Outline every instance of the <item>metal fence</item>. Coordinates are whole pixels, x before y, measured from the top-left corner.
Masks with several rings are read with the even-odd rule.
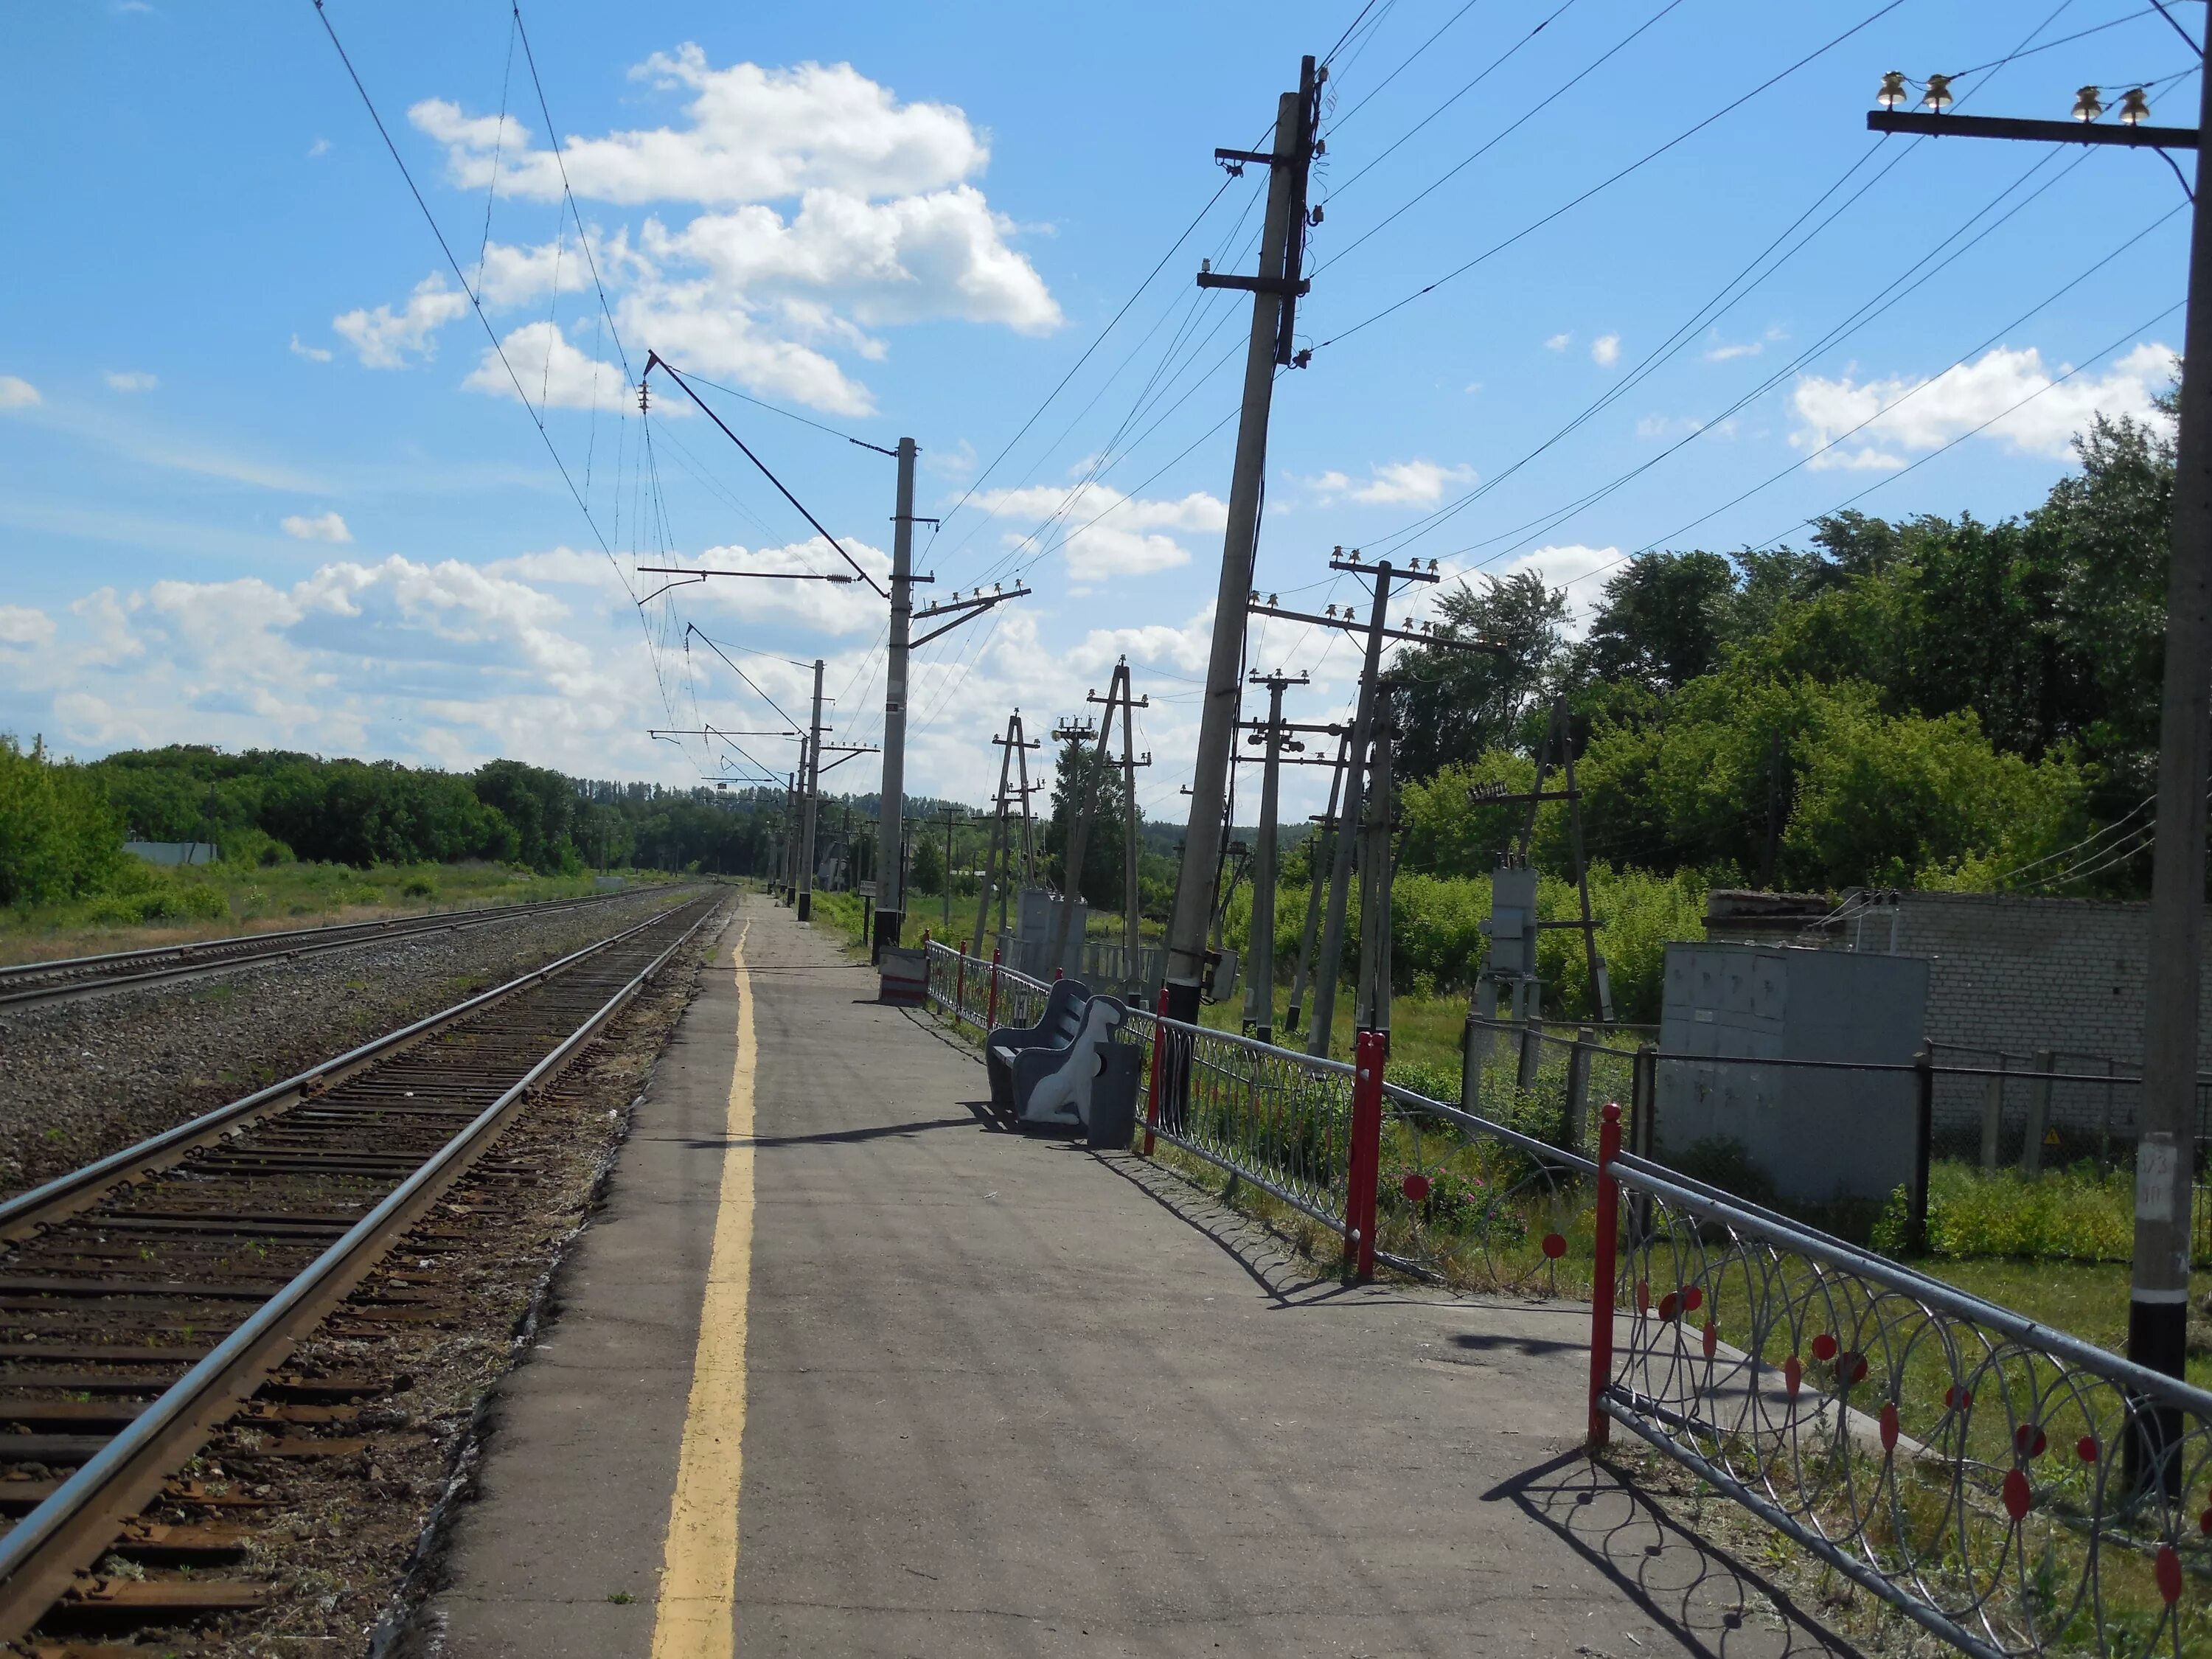
[[[1617,1422],[1922,1625],[1980,1659],[2072,1650],[2117,1655],[2200,1651],[2211,1638],[2212,1395],[2142,1368],[1620,1149],[1617,1118],[1602,1146],[1597,1265],[1614,1293],[1593,1304],[1591,1437],[1601,1445]]]
[[[1566,1145],[1577,1068],[1613,1063],[1540,1031],[1525,1077],[1516,1053],[1510,1093],[1481,1072],[1484,1101],[1560,1127],[1557,1139],[1389,1083],[1382,1038],[1363,1036],[1355,1065],[1319,1059],[1133,1009],[1118,1036],[1146,1053],[1146,1152],[1164,1142],[1271,1195],[1340,1236],[1352,1273],[1388,1264],[1417,1274],[1543,1292],[1591,1291],[1590,1439],[1602,1446],[1616,1423],[1940,1638],[1982,1659],[2081,1651],[2122,1656],[2212,1647],[2212,1397],[1625,1149],[1621,1107],[1608,1102],[1595,1115],[1595,1158]],[[1051,988],[1042,981],[933,945],[928,997],[947,1016],[977,1025],[1033,1023]],[[1646,1115],[1658,1054],[1648,1047],[1629,1062]]]

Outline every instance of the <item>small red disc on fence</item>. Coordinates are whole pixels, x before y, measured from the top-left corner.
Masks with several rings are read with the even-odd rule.
[[[2170,1546],[2162,1546],[2157,1553],[2154,1560],[2155,1579],[2163,1599],[2170,1606],[2179,1601],[2183,1588],[2182,1566],[2177,1553]]]
[[[1788,1399],[1794,1403],[1798,1397],[1802,1373],[1802,1361],[1793,1354],[1786,1360],[1783,1369]]]
[[[2077,1443],[2076,1449],[2078,1457],[2085,1463],[2095,1463],[2100,1456],[2100,1446],[2094,1436],[2084,1436]]]
[[[1886,1450],[1894,1450],[1899,1437],[1899,1414],[1896,1404],[1891,1401],[1884,1404],[1880,1417],[1880,1431],[1881,1443]]]
[[[1671,1322],[1675,1318],[1678,1309],[1677,1296],[1670,1292],[1662,1297],[1657,1306],[1657,1316],[1662,1322]]]
[[[1816,1335],[1811,1346],[1814,1358],[1825,1362],[1833,1359],[1838,1352],[1838,1345],[1834,1336],[1829,1334],[1823,1333]]]
[[[1684,1305],[1686,1310],[1695,1311],[1700,1308],[1704,1300],[1702,1287],[1692,1285],[1687,1289],[1684,1295]]]
[[[1429,1177],[1424,1175],[1415,1173],[1406,1175],[1401,1183],[1402,1194],[1408,1201],[1418,1204],[1425,1200],[1430,1194],[1432,1184]]]
[[[2016,1522],[2024,1518],[2032,1506],[2032,1492],[2024,1472],[2016,1468],[2007,1474],[2002,1487],[2002,1500],[2008,1514]]]
[[[1964,1411],[1971,1408],[1973,1398],[1972,1392],[1966,1390],[1954,1384],[1945,1392],[1944,1401],[1948,1408],[1957,1411]]]
[[[1710,1359],[1716,1355],[1718,1336],[1717,1325],[1709,1320],[1703,1328],[1702,1337],[1702,1346],[1704,1356]]]
[[[2040,1456],[2047,1448],[2047,1440],[2044,1430],[2033,1424],[2024,1424],[2016,1428],[2014,1437],[2016,1453],[2022,1458],[2030,1460]]]
[[[1541,1242],[1541,1249],[1544,1255],[1550,1260],[1558,1261],[1565,1256],[1568,1243],[1563,1236],[1556,1232],[1546,1234]]]
[[[1637,1304],[1639,1316],[1648,1314],[1650,1310],[1650,1289],[1648,1280],[1639,1279],[1637,1285]]]
[[[1840,1381],[1846,1384],[1853,1384],[1865,1381],[1869,1373],[1869,1364],[1864,1356],[1855,1352],[1847,1352],[1841,1355],[1837,1363],[1837,1374]]]
[[[2212,1535],[2212,1509],[2208,1509],[2199,1516],[2199,1523],[2200,1532],[2208,1535]]]

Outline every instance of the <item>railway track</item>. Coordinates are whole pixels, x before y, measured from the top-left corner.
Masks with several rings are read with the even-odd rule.
[[[288,959],[425,933],[465,930],[521,916],[550,915],[637,896],[631,891],[275,932],[98,955],[0,966],[0,1008],[190,976],[258,962]]]
[[[487,1154],[515,1118],[720,909],[703,896],[522,977],[0,1206],[0,1640],[40,1654],[173,1651],[112,1644],[116,1632],[172,1629],[260,1607],[267,1592],[243,1566],[253,1501],[225,1482],[179,1478],[212,1433],[246,1431],[261,1455],[326,1457],[358,1449],[344,1434],[365,1405],[404,1382],[373,1374],[309,1376],[283,1370],[297,1343],[337,1310],[354,1335],[392,1334],[435,1297],[371,1273],[392,1246],[416,1229],[410,1250],[465,1249],[470,1209],[441,1202],[461,1178],[482,1190],[527,1176]],[[422,1229],[435,1211],[448,1243],[423,1242]],[[53,1646],[88,1633],[104,1634],[108,1646]]]

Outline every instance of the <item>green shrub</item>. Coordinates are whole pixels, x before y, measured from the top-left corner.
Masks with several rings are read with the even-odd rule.
[[[415,876],[409,878],[403,884],[400,890],[403,895],[410,897],[426,898],[434,896],[436,890],[435,884],[425,877]]]
[[[23,904],[84,896],[99,891],[127,860],[121,850],[123,824],[94,775],[71,762],[53,763],[38,748],[26,752],[12,736],[0,732],[0,903]]]

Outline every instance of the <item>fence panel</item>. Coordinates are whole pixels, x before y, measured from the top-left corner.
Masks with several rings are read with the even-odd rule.
[[[1620,1423],[1943,1638],[1987,1659],[2069,1650],[2117,1654],[2202,1651],[2211,1638],[2212,1397],[1643,1159],[1624,1154],[1607,1161],[1623,1200],[1613,1306],[1593,1315],[1612,1327],[1610,1363],[1594,1329],[1593,1419]]]

